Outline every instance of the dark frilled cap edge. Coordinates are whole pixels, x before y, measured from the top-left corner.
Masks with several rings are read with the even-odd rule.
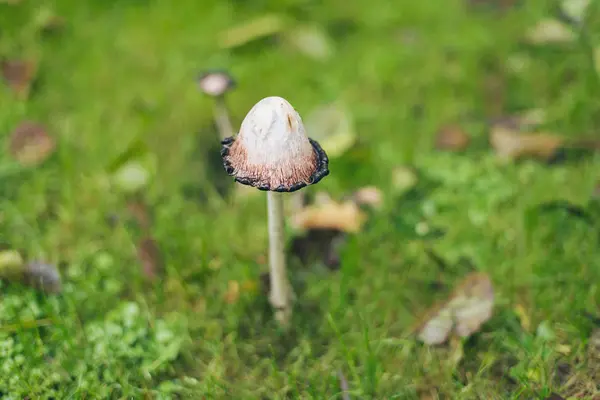
[[[310,185],[316,184],[330,173],[328,166],[329,160],[327,155],[318,142],[308,137],[308,139],[316,155],[316,165],[315,172],[311,175],[308,183],[303,181],[287,187],[281,186],[274,188],[269,185],[260,184],[258,180],[242,177],[234,177],[235,181],[241,184],[254,187],[260,190],[265,191],[286,192],[291,193]],[[221,156],[223,161],[224,168],[228,175],[233,176],[235,169],[227,159],[231,145],[235,142],[235,137],[229,137],[222,140]]]

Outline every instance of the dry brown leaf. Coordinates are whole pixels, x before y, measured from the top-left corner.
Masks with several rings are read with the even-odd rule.
[[[355,203],[359,205],[365,205],[370,206],[377,209],[381,207],[383,203],[383,195],[382,191],[378,188],[374,186],[367,186],[359,189],[354,193],[352,197]]]
[[[481,325],[491,318],[494,301],[494,291],[490,278],[485,273],[472,273],[465,278],[456,288],[447,300],[433,307],[426,315],[424,322],[420,323],[417,329],[419,339],[427,344],[434,345],[444,343],[452,331],[460,337],[467,337],[480,329]]]
[[[28,97],[31,85],[34,79],[37,70],[37,66],[33,61],[25,60],[3,60],[1,66],[2,76],[9,87],[16,93],[19,98],[24,99]]]
[[[35,122],[25,121],[18,125],[12,133],[10,138],[9,149],[12,156],[21,164],[25,166],[35,166],[40,164],[44,161],[51,155],[55,148],[55,141],[47,132],[44,126]]]
[[[490,135],[490,142],[499,157],[503,159],[513,160],[525,157],[530,157],[548,160],[555,156],[557,151],[564,145],[564,138],[552,134],[544,133],[520,133],[504,124],[496,124],[492,129]]]
[[[332,229],[344,232],[355,233],[359,231],[366,220],[365,214],[354,201],[347,201],[340,203],[333,201],[327,202],[329,203],[308,206],[296,214],[291,219],[292,225],[298,229]]]
[[[440,150],[461,151],[468,147],[470,143],[470,136],[458,125],[453,124],[451,125],[446,125],[440,129],[437,135],[435,144],[436,148]]]
[[[161,258],[159,249],[155,241],[150,237],[144,237],[139,241],[137,248],[137,254],[141,264],[144,275],[152,280],[156,278],[160,268]]]

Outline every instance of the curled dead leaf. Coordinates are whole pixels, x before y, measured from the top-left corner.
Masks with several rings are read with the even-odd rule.
[[[503,159],[513,160],[528,157],[538,158],[544,160],[550,160],[564,144],[564,138],[552,134],[544,133],[529,133],[531,134],[520,133],[503,124],[498,124],[492,128],[490,135],[490,142],[499,157]]]
[[[29,121],[25,121],[18,125],[12,133],[10,139],[9,146],[9,150],[12,156],[21,164],[25,166],[35,166],[40,164],[48,158],[52,154],[55,149],[55,141],[47,132],[44,126],[38,123]]]
[[[354,201],[347,201],[339,203],[335,201],[331,201],[324,204],[308,206],[296,214],[291,219],[292,225],[297,229],[334,229],[342,232],[355,233],[359,231],[366,220],[365,214]]]
[[[161,266],[161,257],[159,248],[153,238],[149,237],[143,237],[137,245],[137,255],[142,267],[142,270],[145,276],[152,280],[156,278]]]
[[[381,190],[374,186],[367,186],[359,189],[354,193],[352,197],[355,203],[359,205],[365,205],[370,206],[377,209],[381,207],[383,203],[383,194]]]
[[[37,70],[37,65],[33,61],[27,60],[6,60],[1,63],[2,76],[7,84],[19,98],[23,99],[28,97],[31,85]]]
[[[453,124],[451,125],[446,125],[440,129],[437,135],[435,144],[437,149],[441,150],[458,151],[464,150],[470,143],[470,136],[458,125]]]
[[[490,279],[485,273],[472,273],[465,278],[456,288],[447,300],[431,308],[417,329],[417,337],[423,342],[430,345],[443,344],[447,339],[452,331],[460,337],[467,337],[480,329],[481,325],[491,318],[494,302],[494,290]]]

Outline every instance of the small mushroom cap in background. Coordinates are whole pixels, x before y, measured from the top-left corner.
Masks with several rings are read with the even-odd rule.
[[[235,86],[235,82],[231,76],[227,72],[223,71],[209,71],[202,74],[198,79],[198,84],[202,92],[210,96],[214,97],[218,97],[223,95]]]
[[[251,109],[243,121],[238,136],[224,139],[221,153],[225,169],[228,174],[234,177],[237,182],[264,190],[284,192],[292,192],[319,181],[329,174],[328,165],[328,157],[317,142],[307,137],[301,117],[287,100],[274,96],[262,99]]]

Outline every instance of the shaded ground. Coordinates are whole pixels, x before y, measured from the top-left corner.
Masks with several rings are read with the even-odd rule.
[[[0,140],[5,144],[17,123],[26,119],[42,122],[57,141],[57,151],[37,169],[16,169],[5,151],[0,157],[0,244],[58,265],[64,282],[62,294],[49,296],[17,284],[0,283],[0,393],[7,398],[170,398],[342,398],[338,373],[342,370],[353,398],[544,398],[552,392],[589,398],[599,393],[599,355],[589,350],[588,340],[600,314],[599,200],[592,197],[600,169],[599,155],[573,156],[552,164],[529,160],[501,164],[488,144],[486,119],[540,107],[547,115],[542,129],[568,137],[597,137],[600,118],[599,81],[590,50],[600,45],[600,8],[591,5],[583,39],[556,46],[530,46],[523,41],[526,31],[541,19],[557,14],[554,3],[536,0],[502,13],[485,7],[473,8],[458,0],[409,2],[271,1],[234,2],[178,0],[91,2],[56,0],[0,6],[0,54],[7,59],[27,57],[38,61],[38,74],[28,100],[19,99],[5,86],[0,87]],[[201,69],[227,67],[239,83],[228,99],[236,125],[259,98],[275,94],[286,97],[303,115],[319,105],[342,100],[356,122],[358,145],[330,163],[331,175],[306,193],[323,190],[338,198],[362,186],[375,185],[384,192],[384,207],[371,215],[367,226],[343,246],[339,271],[294,265],[294,283],[300,295],[292,333],[279,333],[258,282],[266,266],[265,196],[221,197],[215,187],[231,180],[210,162],[217,151],[210,99],[199,94],[194,80]],[[426,347],[407,334],[426,309],[470,271],[488,272],[497,291],[494,316],[475,337],[438,347]],[[152,213],[151,234],[161,251],[164,268],[155,284],[145,281],[135,245],[142,238],[126,205],[131,199],[111,185],[109,168],[135,140],[145,143],[157,171],[143,195]],[[271,36],[228,51],[219,48],[220,32],[269,11],[316,24],[332,39],[333,56],[316,61]],[[474,138],[466,153],[447,153],[432,149],[437,130],[448,123],[458,123]],[[409,193],[398,193],[393,182],[394,168],[411,164],[420,171],[417,186]],[[39,31],[51,12],[64,18],[65,25],[55,33]],[[584,210],[590,218],[580,218],[567,207],[539,207],[558,200]]]

